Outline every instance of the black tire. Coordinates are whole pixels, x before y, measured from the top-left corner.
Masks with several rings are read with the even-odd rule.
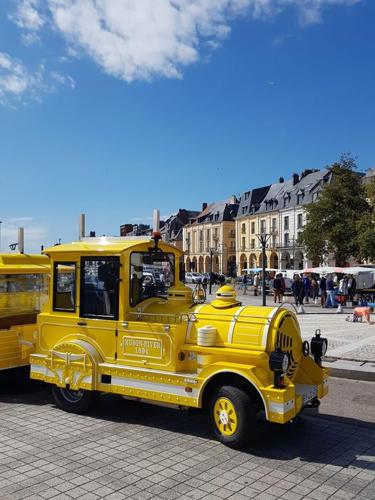
[[[209,408],[211,421],[214,433],[218,440],[227,446],[236,449],[243,449],[247,447],[254,436],[256,421],[256,413],[254,405],[251,399],[247,393],[235,386],[221,386],[213,394],[211,399]],[[230,414],[231,408],[235,410],[235,415],[236,425],[229,429],[230,424],[228,422],[228,429],[219,429],[225,425],[222,420],[222,416],[218,412],[221,402],[230,401],[227,417],[224,414],[224,419],[231,418]]]
[[[94,391],[82,390],[76,391],[69,389],[59,387],[55,385],[52,385],[52,394],[55,402],[57,406],[65,411],[72,413],[81,414],[86,412],[94,405],[98,398],[98,393]]]

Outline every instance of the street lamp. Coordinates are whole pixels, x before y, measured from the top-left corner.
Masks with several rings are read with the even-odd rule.
[[[265,276],[265,270],[266,250],[267,244],[269,241],[272,235],[272,233],[261,233],[256,235],[261,245],[262,249],[262,305],[266,307],[266,297]]]
[[[1,251],[1,227],[2,221],[0,221],[0,253]]]
[[[217,253],[217,249],[214,247],[210,247],[209,250],[209,254],[210,258],[209,263],[209,271],[210,275],[209,284],[209,294],[213,293],[212,292],[212,273],[213,273],[212,269],[213,259],[213,255]]]
[[[188,256],[189,260],[189,269],[187,269],[187,271],[191,271],[190,254],[190,239],[191,238],[187,237],[185,238],[185,242],[187,250],[185,251],[187,256]]]

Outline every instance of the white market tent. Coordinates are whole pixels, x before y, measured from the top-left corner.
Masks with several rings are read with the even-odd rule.
[[[334,273],[354,274],[358,274],[362,272],[375,272],[375,269],[370,267],[362,267],[358,266],[352,267],[343,267],[323,266],[318,267],[313,267],[304,269],[299,272],[315,273],[319,274],[323,273],[327,274]]]

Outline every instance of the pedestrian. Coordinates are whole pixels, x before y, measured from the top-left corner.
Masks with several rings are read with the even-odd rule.
[[[246,295],[247,291],[248,282],[248,278],[247,273],[245,273],[242,278],[243,292],[244,295]]]
[[[204,290],[206,296],[207,288],[207,284],[208,282],[207,277],[208,276],[204,275],[202,281],[202,286]]]
[[[321,301],[321,307],[325,308],[327,298],[326,283],[327,281],[325,275],[322,275],[319,282],[320,293]]]
[[[348,289],[348,296],[350,301],[353,301],[356,290],[356,281],[352,274],[348,278],[348,285],[347,283]]]
[[[338,294],[339,295],[343,297],[342,302],[343,305],[346,305],[346,302],[348,298],[348,278],[347,276],[343,276],[343,278],[339,281]]]
[[[254,290],[254,296],[257,296],[258,294],[259,281],[259,277],[257,273],[256,275],[255,273],[253,282]]]
[[[299,275],[295,274],[293,278],[292,289],[295,301],[296,306],[303,305],[304,293],[304,287],[301,279]]]
[[[332,275],[328,275],[328,277],[326,283],[326,287],[327,297],[325,307],[329,308],[330,307],[335,307],[335,285],[333,280]]]
[[[365,318],[368,324],[372,324],[370,313],[373,312],[373,307],[365,306],[361,306],[363,307],[356,307],[353,312],[353,314],[356,318],[358,322],[358,320],[362,321],[363,318]]]
[[[282,279],[281,281],[282,276],[279,272],[275,277],[273,281],[273,286],[274,302],[277,303],[275,302],[281,303],[282,301],[283,292],[282,287]]]
[[[311,282],[312,298],[314,303],[316,305],[319,294],[319,288],[318,283],[315,277],[312,277]]]
[[[305,302],[308,303],[309,301],[310,292],[311,286],[311,282],[307,274],[305,272],[302,279],[303,286]]]

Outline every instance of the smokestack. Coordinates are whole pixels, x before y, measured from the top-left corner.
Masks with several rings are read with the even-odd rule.
[[[153,214],[153,232],[159,232],[160,228],[160,212],[158,209],[154,209]]]
[[[284,183],[284,177],[279,177],[279,183]]]
[[[203,203],[202,204],[202,213],[207,207],[207,203],[205,202]]]
[[[79,241],[80,239],[85,237],[85,214],[81,214],[79,220]]]
[[[18,248],[20,253],[23,254],[24,254],[24,229],[25,228],[22,227],[18,228]]]
[[[299,175],[297,173],[293,173],[292,178],[293,176],[293,185],[296,185],[299,181]]]

